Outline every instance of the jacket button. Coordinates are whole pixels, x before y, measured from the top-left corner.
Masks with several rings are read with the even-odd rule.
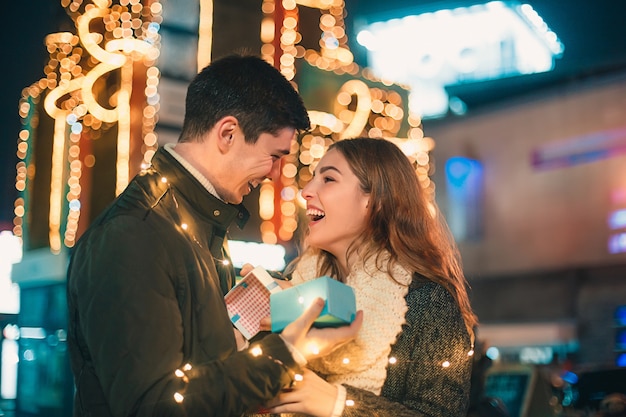
[[[220,215],[220,211],[218,210],[214,210],[213,213],[215,217],[216,217]]]

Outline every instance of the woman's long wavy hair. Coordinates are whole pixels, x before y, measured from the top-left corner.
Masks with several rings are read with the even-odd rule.
[[[353,172],[359,180],[362,190],[370,196],[368,217],[363,235],[349,247],[347,257],[356,251],[356,258],[364,261],[374,255],[378,265],[385,250],[390,254],[387,267],[389,272],[396,262],[407,269],[443,286],[456,300],[470,335],[478,321],[472,310],[467,292],[468,284],[463,274],[459,252],[445,220],[439,211],[434,201],[429,201],[418,179],[416,171],[409,160],[395,144],[383,139],[356,138],[343,140],[333,143],[328,150],[334,149],[344,156]],[[337,259],[326,251],[306,247],[305,241],[305,249],[320,255],[319,275],[328,274],[344,280]]]

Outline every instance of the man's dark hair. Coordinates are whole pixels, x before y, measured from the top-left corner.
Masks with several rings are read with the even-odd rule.
[[[237,118],[248,143],[255,143],[262,133],[276,134],[281,129],[290,127],[300,131],[308,130],[311,125],[302,99],[288,80],[276,69],[258,56],[234,54],[214,61],[193,78],[187,90],[185,115],[183,127],[179,141],[184,142],[196,141],[224,117],[233,116]]]

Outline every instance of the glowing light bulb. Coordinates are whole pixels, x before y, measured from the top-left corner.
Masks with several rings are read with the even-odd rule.
[[[226,266],[230,264],[230,263],[228,259],[223,259],[221,262],[222,264]]]
[[[184,365],[183,368],[184,371],[188,371],[192,369],[192,368],[191,364],[188,363]]]
[[[263,353],[261,348],[258,346],[254,346],[250,351],[251,354],[256,357],[260,356]]]
[[[305,303],[304,302],[304,297],[301,296],[298,298],[298,302],[301,304]]]
[[[294,376],[294,380],[297,382],[299,382],[303,380],[303,375],[299,374],[295,374]]]
[[[181,378],[185,376],[184,372],[179,369],[178,369],[175,371],[175,375],[180,378]]]
[[[349,358],[343,358],[342,362],[345,364],[349,364],[350,361]]]
[[[468,356],[472,356],[474,355],[474,351],[472,348],[469,352],[468,350]]]
[[[450,362],[449,361],[445,361],[442,363],[442,367],[446,368],[450,366]]]
[[[181,394],[177,392],[174,395],[174,400],[178,403],[182,403],[184,399],[184,396]]]
[[[345,406],[354,406],[355,404],[354,400],[348,399],[350,400],[346,400],[345,404],[347,405]]]
[[[390,357],[389,359],[389,363],[391,364],[395,364],[397,361],[398,360],[394,357]]]
[[[162,177],[161,180],[162,183],[167,183],[168,181],[166,177]]]
[[[318,346],[314,343],[310,343],[307,347],[308,351],[314,354],[315,355],[319,354],[319,350]]]
[[[183,230],[187,230],[188,229],[188,225],[186,223],[182,223],[181,226]]]

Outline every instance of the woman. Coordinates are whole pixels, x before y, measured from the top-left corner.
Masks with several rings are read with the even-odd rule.
[[[469,302],[464,278],[455,244],[435,204],[428,200],[408,159],[394,143],[380,139],[359,138],[334,142],[316,167],[313,179],[303,188],[302,195],[307,201],[307,215],[310,219],[304,252],[291,268],[293,285],[327,274],[354,287],[358,309],[364,310],[364,322],[357,338],[324,357],[310,361],[303,377],[290,391],[282,393],[268,405],[273,413],[299,413],[321,417],[338,416],[465,416],[468,406],[473,348],[473,327],[478,323]]]

